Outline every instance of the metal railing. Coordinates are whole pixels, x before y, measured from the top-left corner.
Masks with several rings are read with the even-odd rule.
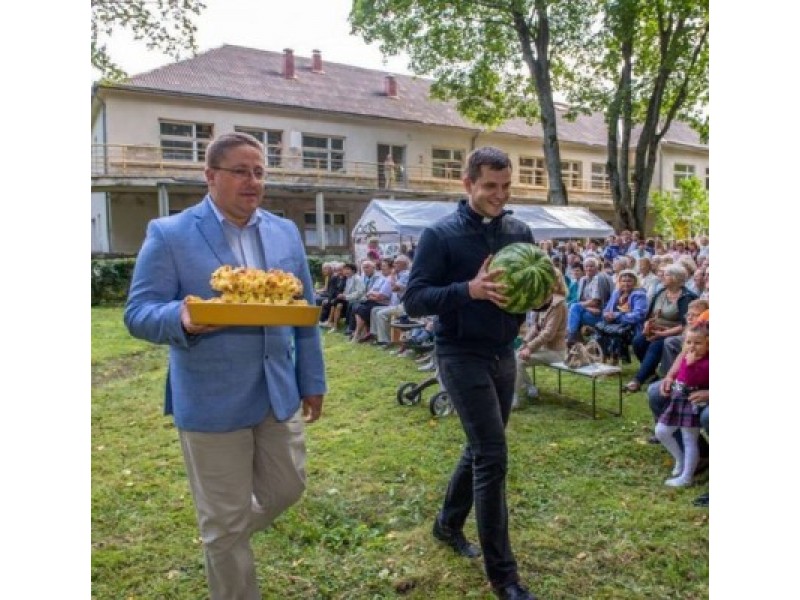
[[[439,164],[385,165],[377,162],[349,161],[336,158],[316,158],[304,157],[299,153],[285,152],[279,157],[281,165],[275,166],[276,157],[272,156],[266,168],[268,181],[280,183],[303,183],[400,191],[433,191],[457,194],[463,192],[462,169]],[[204,164],[200,161],[178,160],[166,157],[161,147],[153,145],[97,145],[92,145],[92,176],[96,178],[159,178],[169,177],[203,179]],[[579,200],[609,202],[611,197],[609,189],[596,189],[596,184],[588,180],[574,181],[567,189]],[[546,179],[544,185],[520,183],[517,176],[512,186],[512,196],[542,198],[547,194]],[[175,152],[169,148],[165,152]]]

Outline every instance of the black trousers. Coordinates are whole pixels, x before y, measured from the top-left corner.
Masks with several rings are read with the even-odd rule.
[[[467,441],[460,459],[451,477],[439,517],[441,524],[456,531],[462,529],[474,503],[478,534],[487,575],[493,586],[504,586],[518,581],[517,565],[510,546],[506,495],[507,449],[505,430],[510,413],[516,373],[516,366],[513,351],[510,347],[504,355],[487,358],[470,355],[439,355],[438,361],[442,382],[450,397],[461,422]]]

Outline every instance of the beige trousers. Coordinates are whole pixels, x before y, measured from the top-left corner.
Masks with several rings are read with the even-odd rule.
[[[196,510],[201,538],[204,545],[205,563],[211,600],[261,600],[250,541],[251,534],[269,526],[275,518],[300,498],[305,488],[305,460],[304,423],[299,410],[289,421],[280,424],[270,415],[259,426],[223,433],[204,433],[179,430],[179,435]]]
[[[566,352],[562,351],[557,351],[545,349],[541,349],[533,353],[527,361],[522,361],[519,356],[519,352],[516,353],[516,370],[515,393],[524,397],[526,387],[532,384],[532,380],[528,371],[528,367],[533,364],[549,364],[555,362],[564,361]]]

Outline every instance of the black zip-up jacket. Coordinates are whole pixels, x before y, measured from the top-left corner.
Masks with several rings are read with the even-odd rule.
[[[484,218],[469,207],[466,199],[462,199],[453,213],[439,220],[423,231],[417,246],[408,284],[403,300],[405,311],[411,316],[439,315],[435,330],[437,351],[440,355],[467,353],[491,356],[510,351],[525,316],[508,313],[490,301],[470,299],[467,283],[475,277],[487,256],[514,242],[534,242],[533,234],[526,224],[511,216],[511,211],[505,211],[499,216],[484,224]]]

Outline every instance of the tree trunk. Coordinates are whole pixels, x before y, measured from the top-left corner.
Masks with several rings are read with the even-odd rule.
[[[623,63],[616,92],[609,109],[607,118],[608,138],[608,160],[607,165],[615,213],[615,228],[619,231],[623,229],[634,229],[643,230],[636,226],[635,216],[632,209],[633,201],[628,177],[630,170],[629,160],[630,154],[630,142],[632,127],[632,57],[633,45],[632,34],[622,43],[622,53]],[[622,142],[618,138],[618,128],[621,121],[622,127]]]
[[[527,22],[522,14],[516,10],[512,11],[514,26],[520,42],[524,59],[535,85],[539,103],[543,134],[543,149],[548,178],[548,203],[564,206],[568,204],[567,191],[562,179],[560,152],[557,133],[556,114],[550,77],[548,53],[549,39],[549,26],[546,3],[542,0],[536,0],[535,5],[537,20],[535,35],[531,36],[531,31]],[[532,41],[535,42],[536,53],[534,54]]]

